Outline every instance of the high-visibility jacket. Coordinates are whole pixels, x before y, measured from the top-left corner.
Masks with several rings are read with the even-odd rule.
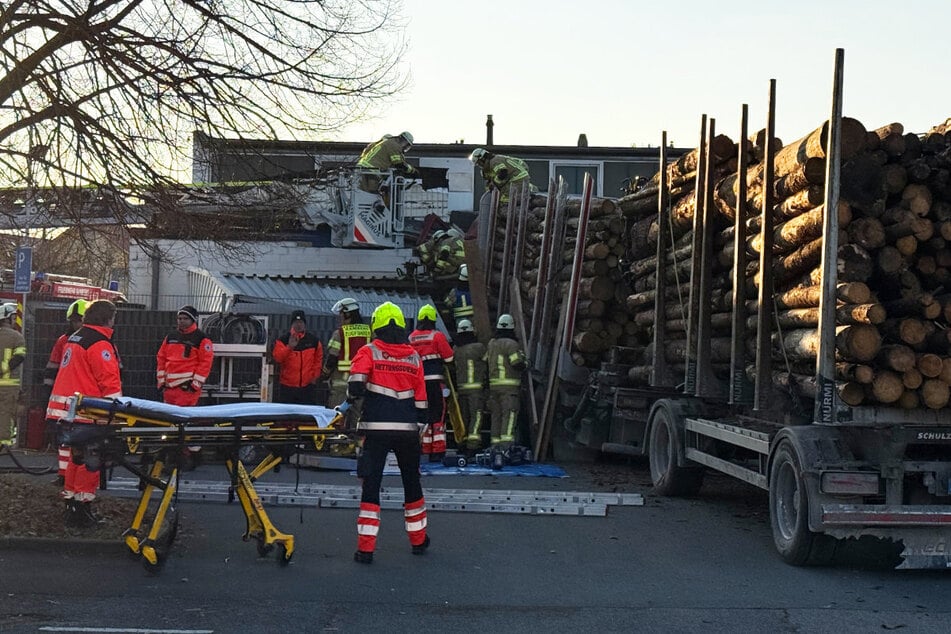
[[[209,337],[193,323],[183,331],[176,330],[168,334],[163,341],[157,353],[157,384],[159,388],[178,388],[190,385],[195,392],[201,390],[211,370],[214,353],[213,345]]]
[[[419,354],[422,360],[425,381],[444,380],[444,364],[452,362],[454,357],[452,348],[444,334],[436,329],[424,330],[416,329],[409,336],[409,341],[412,346]]]
[[[323,346],[312,333],[306,332],[293,349],[288,346],[292,333],[287,332],[276,340],[272,352],[272,356],[275,362],[280,365],[279,380],[280,384],[290,387],[303,387],[314,383],[320,374],[323,360]]]
[[[519,342],[514,339],[506,337],[496,337],[489,341],[484,358],[487,364],[489,387],[518,387],[521,383],[521,369],[526,365],[526,359]]]
[[[487,187],[493,186],[499,190],[503,196],[507,198],[510,187],[513,183],[519,183],[529,178],[529,172],[527,164],[522,159],[501,155],[494,155],[482,168],[482,175],[486,182]]]
[[[357,163],[357,167],[381,170],[387,170],[393,168],[401,168],[411,173],[416,170],[405,161],[402,144],[398,137],[386,137],[367,146],[363,151]]]
[[[60,366],[68,337],[70,333],[63,333],[54,344],[49,357],[44,374],[44,385],[52,386],[54,382]]]
[[[444,302],[452,311],[454,319],[457,323],[463,319],[471,319],[474,314],[474,308],[472,303],[471,290],[470,292],[467,282],[464,286],[452,289],[447,295]]]
[[[485,359],[486,345],[477,341],[459,346],[455,350],[456,387],[459,392],[468,392],[480,390],[484,387],[487,375],[487,365]]]
[[[327,347],[327,364],[324,371],[328,374],[336,369],[340,373],[350,372],[351,362],[359,350],[370,341],[372,334],[369,325],[362,323],[343,324],[332,336]]]
[[[47,419],[58,421],[66,415],[68,408],[67,399],[78,392],[86,396],[113,398],[121,396],[120,358],[117,351],[111,340],[113,329],[105,326],[85,325],[68,337],[62,361],[53,386],[47,409]],[[91,420],[76,418],[80,422],[91,422]]]
[[[407,344],[390,344],[377,339],[360,348],[352,362],[349,380],[349,384],[364,383],[364,390],[361,419],[356,429],[366,431],[410,431],[418,434],[418,422],[428,406],[422,362],[419,355],[413,347]]]
[[[0,386],[19,386],[22,362],[26,355],[26,345],[24,335],[10,326],[4,325],[0,328]],[[10,370],[12,365],[14,369]]]

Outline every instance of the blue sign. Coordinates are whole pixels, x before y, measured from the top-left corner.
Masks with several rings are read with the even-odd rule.
[[[16,248],[14,274],[14,287],[13,291],[16,293],[29,293],[31,289],[32,249],[32,247],[26,246],[21,246]]]

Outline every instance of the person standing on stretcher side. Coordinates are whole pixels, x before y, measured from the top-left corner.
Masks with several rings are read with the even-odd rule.
[[[62,361],[54,382],[47,410],[47,419],[60,422],[68,412],[69,400],[76,392],[93,397],[116,398],[122,396],[119,355],[112,341],[113,330],[117,310],[115,305],[107,300],[97,300],[88,305],[83,318],[83,326],[67,338]],[[74,448],[66,469],[64,489],[61,495],[66,501],[66,525],[74,527],[86,527],[96,524],[100,519],[92,512],[91,504],[96,498],[99,481],[99,471],[89,471]],[[77,416],[73,422],[90,424],[94,421]]]
[[[358,548],[354,555],[356,563],[372,564],[380,523],[380,490],[387,454],[392,450],[396,455],[404,490],[404,520],[413,555],[423,555],[431,542],[427,534],[427,515],[420,479],[420,428],[429,423],[426,387],[421,357],[408,342],[403,313],[399,307],[386,301],[374,311],[372,318],[373,340],[358,351],[351,365],[348,386],[348,400],[362,399],[362,414],[356,430],[364,435],[362,454],[358,460],[357,473],[362,479],[362,492],[358,521]]]

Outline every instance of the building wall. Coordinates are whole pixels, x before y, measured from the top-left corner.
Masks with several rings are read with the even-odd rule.
[[[267,275],[346,277],[397,277],[396,269],[412,258],[412,249],[346,249],[330,247],[315,247],[302,242],[246,243],[233,246],[229,253],[210,242],[183,242],[168,240],[158,240],[154,244],[164,255],[156,273],[153,259],[137,244],[130,245],[128,298],[130,302],[142,304],[154,310],[174,310],[184,303],[191,301],[187,275],[189,268],[198,268],[214,271]]]

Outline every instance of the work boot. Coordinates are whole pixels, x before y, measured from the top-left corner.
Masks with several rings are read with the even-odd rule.
[[[68,528],[79,528],[83,526],[82,520],[80,514],[79,502],[73,499],[67,499],[65,502],[65,513],[64,517],[65,521],[65,526]]]
[[[373,552],[370,552],[357,550],[354,554],[354,561],[358,563],[365,564],[372,564],[373,560]]]
[[[80,509],[79,512],[83,522],[86,527],[89,527],[104,523],[104,519],[94,512],[91,502],[80,502],[79,505]]]
[[[427,534],[422,544],[412,546],[412,555],[424,555],[430,544],[430,538]]]

